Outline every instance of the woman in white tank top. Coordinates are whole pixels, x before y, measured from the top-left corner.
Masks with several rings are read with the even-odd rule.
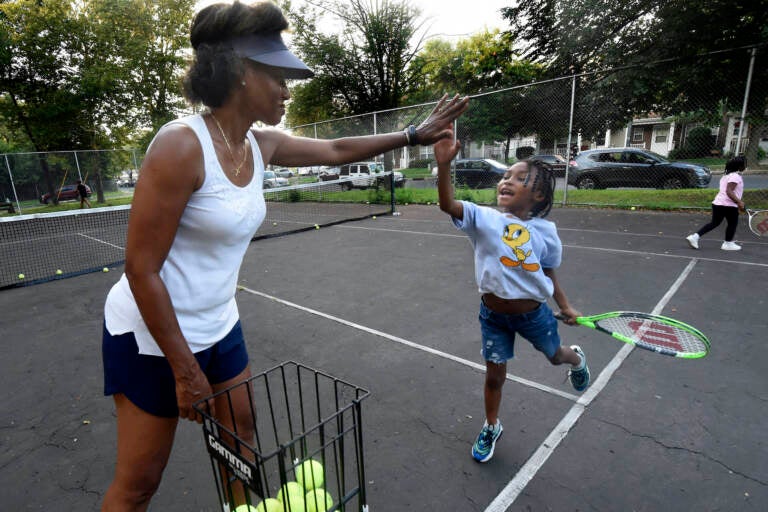
[[[114,396],[118,426],[118,456],[115,477],[103,500],[102,510],[145,510],[158,486],[170,453],[178,418],[198,421],[191,403],[248,378],[247,354],[231,364],[230,376],[220,368],[203,370],[200,362],[221,343],[238,344],[245,355],[234,295],[239,268],[248,243],[266,215],[262,189],[264,165],[299,166],[323,164],[334,165],[361,160],[410,144],[430,144],[450,135],[449,125],[466,110],[469,98],[443,98],[424,122],[394,133],[329,140],[300,139],[273,128],[253,129],[254,123],[276,126],[285,113],[285,103],[290,97],[285,80],[311,78],[314,73],[286,48],[279,34],[289,26],[280,9],[271,1],[253,4],[214,4],[198,12],[193,22],[190,37],[195,56],[184,80],[184,92],[189,102],[206,106],[207,112],[169,123],[159,130],[148,149],[135,191],[128,230],[125,272],[106,300],[104,345],[105,393]],[[165,382],[142,364],[167,360]],[[247,397],[236,397],[232,405],[237,419],[249,413]],[[246,421],[237,420],[236,430],[245,441],[253,438]],[[242,493],[235,490],[230,509],[243,502]],[[224,413],[225,403],[214,403],[214,410]],[[157,405],[154,395],[166,397],[164,405]],[[221,418],[232,429],[230,418]]]

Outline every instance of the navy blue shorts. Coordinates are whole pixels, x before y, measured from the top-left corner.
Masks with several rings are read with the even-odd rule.
[[[170,365],[165,357],[139,354],[138,347],[133,333],[112,336],[104,326],[102,347],[104,371],[104,395],[122,393],[135,405],[146,412],[161,417],[177,417],[179,413],[175,389],[175,381]],[[221,340],[211,347],[195,354],[196,359],[211,385],[222,383],[240,374],[248,366],[248,357],[239,320],[231,331]]]
[[[481,354],[486,361],[498,364],[503,364],[514,357],[514,346],[516,333],[527,339],[536,349],[546,355],[549,360],[554,356],[561,344],[558,329],[557,321],[548,305],[542,302],[537,309],[530,312],[521,314],[506,314],[494,312],[481,301],[479,317],[482,335],[482,345]]]

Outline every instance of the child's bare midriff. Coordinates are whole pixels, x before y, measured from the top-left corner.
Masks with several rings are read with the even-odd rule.
[[[532,299],[507,299],[501,298],[491,293],[486,293],[482,295],[482,299],[485,305],[494,312],[505,314],[521,314],[533,311],[539,307],[541,303]]]

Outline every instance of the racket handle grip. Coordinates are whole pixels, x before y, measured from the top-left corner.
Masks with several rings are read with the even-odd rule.
[[[565,321],[567,317],[564,315],[560,313],[554,313],[554,317],[559,320],[561,321]]]

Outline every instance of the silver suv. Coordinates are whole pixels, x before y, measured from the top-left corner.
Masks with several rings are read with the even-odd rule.
[[[607,148],[601,149],[581,151],[570,163],[568,183],[582,189],[599,189],[613,187],[641,187],[667,189],[706,188],[711,180],[711,172],[709,168],[698,164],[668,160],[664,157],[651,151],[635,148]]]

